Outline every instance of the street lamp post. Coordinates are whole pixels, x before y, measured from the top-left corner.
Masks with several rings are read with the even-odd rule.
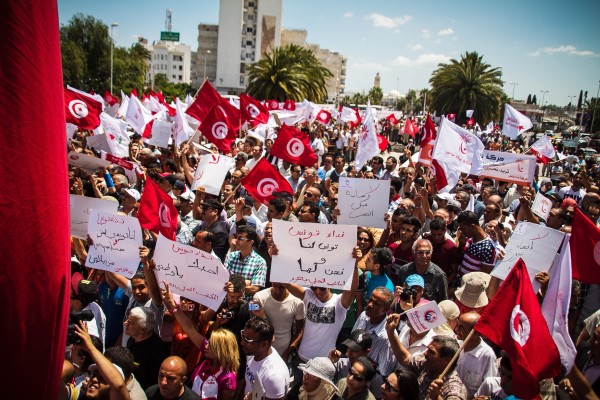
[[[548,90],[542,90],[540,91],[542,94],[542,100],[541,107],[545,106],[544,105],[545,94],[549,92]]]
[[[207,78],[206,71],[207,60],[208,54],[212,53],[211,52],[210,50],[206,50],[204,60],[204,80],[208,79]]]
[[[511,98],[514,100],[515,87],[519,85],[519,83],[515,82],[510,82],[509,85],[513,85],[512,96]]]
[[[112,23],[110,27],[111,48],[110,63],[110,92],[112,96],[113,90],[113,51],[114,47],[113,36],[113,28],[118,26],[118,23]]]

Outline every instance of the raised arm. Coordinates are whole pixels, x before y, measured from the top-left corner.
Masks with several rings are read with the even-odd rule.
[[[179,309],[179,307],[174,300],[167,283],[163,282],[164,287],[161,291],[162,300],[167,308],[175,317],[180,326],[194,345],[199,349],[205,337],[196,329],[191,318]]]
[[[341,296],[341,303],[343,307],[347,309],[351,306],[354,299],[355,293],[358,286],[358,267],[355,262],[355,264],[352,277],[352,281],[350,289],[343,292]],[[357,260],[362,257],[362,252],[358,246],[353,249],[353,257]]]
[[[139,249],[140,250],[139,254],[143,267],[146,282],[153,304],[159,307],[162,305],[162,299],[159,286],[155,275],[151,265],[153,262],[149,257],[150,249],[142,245]]]
[[[287,283],[282,283],[291,294],[298,298],[302,300],[304,299],[305,290],[307,290],[305,288],[295,284]],[[269,246],[268,252],[271,257],[272,257],[278,254],[278,250],[277,246],[273,243]]]
[[[399,338],[396,333],[396,330],[399,324],[400,320],[400,314],[392,314],[387,317],[386,324],[386,330],[389,342],[394,355],[399,363],[406,367],[408,366],[410,361],[411,355],[405,347],[401,343]]]

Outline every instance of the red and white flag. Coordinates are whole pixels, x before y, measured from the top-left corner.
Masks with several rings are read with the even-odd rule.
[[[278,170],[263,157],[242,180],[241,183],[251,196],[255,198],[265,205],[274,197],[272,193],[284,191],[293,195],[292,189],[288,181],[280,174]]]
[[[183,143],[189,140],[195,133],[195,129],[191,128],[186,118],[183,110],[184,106],[178,98],[176,100],[175,115],[173,119],[173,137],[175,142],[178,147]]]
[[[600,230],[577,206],[573,215],[571,239],[572,269],[573,278],[581,282],[591,284],[600,284]]]
[[[324,109],[322,109],[317,113],[316,118],[316,120],[321,123],[325,125],[329,124],[332,118],[332,116],[330,112]]]
[[[415,126],[410,118],[407,118],[404,125],[402,133],[407,134],[414,137],[417,132],[418,132],[418,128]]]
[[[386,119],[387,120],[393,125],[397,125],[399,122],[399,121],[395,116],[394,114],[391,114],[387,116]]]
[[[475,122],[474,117],[473,119],[472,117],[468,119],[466,123],[468,127],[470,127],[474,126]]]
[[[111,154],[115,156],[124,158],[129,156],[129,149],[130,139],[126,132],[127,124],[125,121],[119,119],[113,118],[109,115],[105,113],[101,113],[100,118]]]
[[[377,137],[378,147],[381,152],[383,152],[387,147],[389,143],[388,139],[381,135],[377,134],[376,137]]]
[[[100,124],[100,114],[103,108],[103,100],[101,96],[89,94],[71,87],[67,86],[64,90],[65,112],[66,122],[77,126],[81,129],[90,130],[97,128]]]
[[[280,105],[278,101],[276,100],[267,100],[266,105],[266,106],[268,109],[269,110],[278,110],[280,109]]]
[[[444,118],[443,117],[438,135],[432,157],[436,175],[436,184],[439,191],[447,191],[453,188],[459,180],[461,173],[479,175],[481,168],[481,156],[484,149],[483,143],[473,134]]]
[[[340,108],[340,114],[339,118],[341,121],[349,123],[351,128],[357,127],[361,122],[360,113],[359,115],[358,109],[342,106]]]
[[[567,375],[574,363],[577,352],[568,330],[568,316],[571,293],[572,282],[570,240],[570,235],[564,240],[559,256],[556,258],[550,273],[550,279],[543,302],[541,306],[541,311],[546,321],[550,333],[558,349],[563,367],[565,367]]]
[[[533,127],[531,120],[526,116],[518,111],[508,104],[505,104],[505,110],[502,129],[502,134],[508,137],[512,140],[514,140],[522,133]]]
[[[199,128],[199,129],[208,141],[216,145],[219,150],[226,154],[230,152],[232,144],[234,143],[237,136],[235,130],[231,124],[229,119],[225,116],[218,105],[215,105],[204,118]]]
[[[455,118],[456,118],[456,114],[452,113],[451,114],[447,114],[446,118],[447,116],[447,120],[448,119],[453,122],[454,122]]]
[[[121,91],[121,102],[119,107],[116,112],[115,116],[118,118],[125,118],[129,105],[129,96],[125,95],[123,91]]]
[[[270,154],[292,164],[310,167],[314,165],[317,161],[317,157],[312,148],[308,137],[305,133],[293,127],[286,125],[282,125],[271,149]]]
[[[125,117],[126,122],[138,133],[143,136],[148,124],[154,119],[150,111],[143,106],[141,102],[137,97],[132,94],[129,99],[129,103],[127,111]]]
[[[530,149],[533,154],[537,156],[538,162],[543,162],[541,163],[546,164],[556,157],[556,151],[550,140],[548,136],[544,134],[541,138],[531,145]]]
[[[242,123],[247,122],[253,127],[255,127],[260,124],[266,124],[269,119],[269,111],[257,100],[243,93],[239,95],[240,101],[240,111]]]
[[[418,162],[424,165],[431,165],[432,157],[436,139],[437,137],[436,128],[434,123],[430,115],[427,115],[423,130],[423,137],[421,137],[419,158]]]
[[[380,152],[378,145],[377,136],[375,125],[375,118],[372,110],[370,106],[370,102],[368,101],[364,119],[362,122],[361,129],[357,143],[357,152],[355,160],[355,166],[356,170],[360,170],[365,163],[372,157],[378,155]]]
[[[156,233],[160,233],[171,240],[175,240],[177,227],[178,213],[175,207],[171,196],[166,193],[151,179],[147,179],[140,201],[140,204],[137,216],[141,227]]]
[[[283,105],[283,109],[291,111],[293,111],[296,109],[296,105],[294,101],[292,100],[286,99]]]
[[[413,308],[406,312],[407,318],[411,326],[415,331],[418,334],[422,333],[435,328],[446,322],[446,319],[435,301],[431,301]]]
[[[508,275],[496,294],[483,312],[474,329],[497,345],[509,355],[513,374],[514,396],[523,399],[532,399],[537,397],[540,391],[539,380],[558,376],[561,372],[561,367],[559,353],[542,314],[524,262],[520,258]]]
[[[105,90],[104,97],[104,101],[110,106],[112,106],[118,103],[118,98],[117,98],[111,94],[108,90]]]
[[[205,81],[198,93],[193,103],[187,108],[185,112],[200,121],[201,123],[213,106],[216,105],[220,107],[222,112],[229,120],[230,125],[236,130],[240,128],[240,111],[218,93],[208,81]]]

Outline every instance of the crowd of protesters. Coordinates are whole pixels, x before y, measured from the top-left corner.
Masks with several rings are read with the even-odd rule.
[[[576,152],[542,168],[529,188],[478,176],[464,176],[449,193],[436,193],[435,178],[428,169],[411,161],[411,156],[417,149],[419,138],[400,137],[400,158],[385,150],[358,170],[353,167],[359,130],[340,124],[329,127],[303,125],[319,163],[308,168],[274,159],[269,153],[273,140],[248,136],[238,139],[231,152],[234,161],[218,196],[190,188],[201,153],[193,144],[160,149],[147,145],[137,133],[131,136],[129,159],[140,167],[137,181],[130,181],[122,167],[113,165],[92,174],[74,166],[69,169],[70,193],[119,202],[119,214],[136,216],[146,180],[154,180],[172,199],[179,213],[176,241],[218,256],[231,274],[223,303],[216,311],[171,292],[169,286],[156,280],[152,257],[157,235],[144,229],[144,245],[139,249],[140,266],[133,278],[84,267],[89,241],[72,238],[71,311],[92,310],[94,318],[75,327],[76,341],[68,346],[62,375],[61,398],[102,399],[420,399],[514,399],[511,361],[505,352],[472,330],[501,283],[489,274],[505,253],[505,248],[518,222],[527,221],[569,233],[574,209],[579,208],[596,225],[600,214],[600,173],[597,165]],[[326,287],[306,287],[270,281],[271,258],[284,250],[274,246],[271,220],[326,224],[336,224],[339,179],[343,177],[390,180],[389,207],[387,214],[373,217],[386,220],[386,229],[359,226],[354,250],[355,268],[348,290],[333,290]],[[542,399],[591,399],[600,392],[600,287],[573,281],[568,326],[578,352],[573,372],[540,381]],[[266,205],[251,197],[240,182],[262,157],[274,163],[295,193],[277,192]],[[406,310],[436,300],[447,322],[434,329],[418,334],[403,314]],[[487,149],[525,153],[528,143],[504,141],[499,133],[479,134]],[[547,221],[530,211],[537,191],[554,203]],[[90,131],[75,132],[69,150],[99,156],[85,144]],[[535,276],[541,287],[537,295],[542,302],[550,275],[543,271]],[[393,142],[394,128],[383,120],[380,131]],[[456,362],[448,365],[468,336]]]

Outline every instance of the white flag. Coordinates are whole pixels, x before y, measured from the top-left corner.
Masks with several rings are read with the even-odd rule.
[[[110,150],[109,153],[118,157],[125,158],[129,156],[129,146],[130,140],[126,132],[127,127],[127,123],[122,120],[114,118],[105,113],[100,113],[101,126],[103,127]]]
[[[339,119],[342,121],[352,123],[357,123],[358,121],[357,111],[351,108],[343,106],[342,109]]]
[[[493,121],[491,122],[489,122],[487,126],[485,131],[483,132],[488,133],[492,133],[494,128],[494,124]]]
[[[556,155],[556,151],[549,138],[545,133],[541,138],[531,145],[530,149],[540,156],[546,157],[548,159],[553,159]]]
[[[453,188],[459,180],[461,173],[479,175],[481,168],[481,156],[484,149],[484,145],[477,136],[467,131],[445,118],[443,118],[441,123],[432,157],[439,165],[445,174],[445,178],[437,177],[438,182],[446,180],[447,185],[439,191],[447,191]]]
[[[361,131],[357,143],[357,152],[355,162],[355,167],[357,171],[361,169],[364,164],[372,157],[378,155],[380,152],[376,135],[375,122],[375,118],[370,106],[370,101],[368,101],[363,121],[362,120]]]
[[[466,116],[467,118],[471,118],[474,112],[474,110],[466,110]]]
[[[189,140],[195,133],[195,129],[190,127],[184,113],[184,109],[183,105],[177,97],[175,106],[176,110],[175,116],[173,119],[174,123],[173,128],[173,137],[178,148],[181,144]]]
[[[570,234],[564,240],[559,256],[555,260],[553,267],[550,273],[550,279],[546,293],[541,307],[541,311],[547,323],[549,331],[558,348],[562,364],[568,373],[573,365],[577,351],[571,339],[568,329],[568,313],[571,294],[572,276],[570,243],[569,245]]]
[[[122,90],[121,93],[121,103],[116,113],[116,117],[119,118],[124,118],[126,115],[129,105],[129,97],[124,94]]]
[[[429,302],[406,311],[407,318],[410,323],[412,328],[419,334],[437,327],[446,322],[446,319],[435,301]]]
[[[142,136],[146,126],[153,118],[152,114],[145,108],[137,97],[132,94],[129,100],[129,105],[126,114],[125,119],[134,130]]]
[[[502,130],[502,134],[508,137],[512,140],[516,139],[518,135],[524,132],[533,127],[531,120],[508,104],[505,104],[505,110]]]

